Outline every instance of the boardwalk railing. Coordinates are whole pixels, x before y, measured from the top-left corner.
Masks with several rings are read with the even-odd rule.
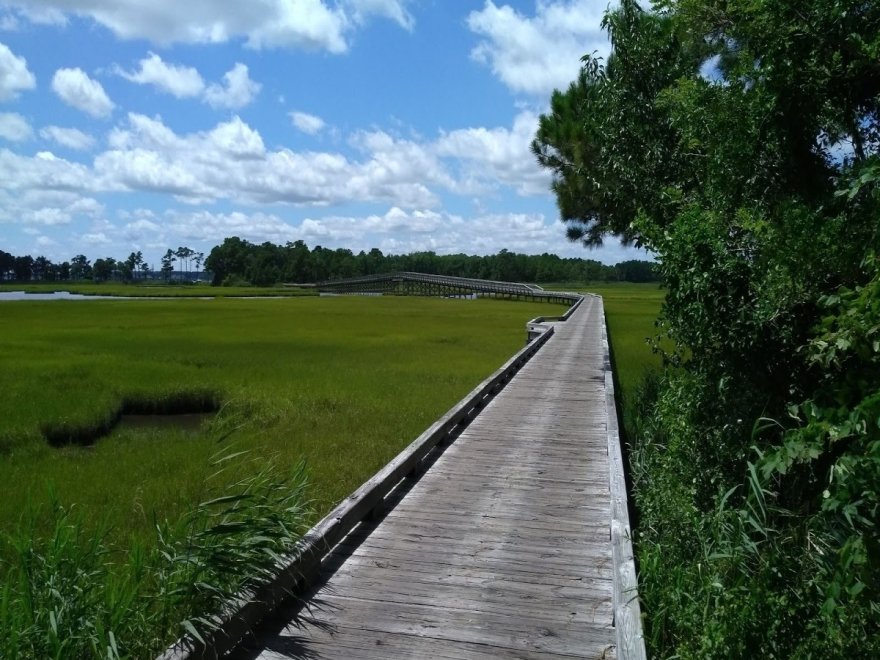
[[[236,597],[214,621],[216,628],[202,632],[204,642],[186,634],[160,656],[158,660],[193,660],[197,658],[218,658],[233,649],[239,641],[285,598],[304,589],[314,581],[319,573],[322,559],[365,518],[382,509],[385,499],[405,478],[416,476],[431,452],[448,444],[475,418],[480,411],[531,358],[554,333],[551,325],[541,335],[518,352],[450,410],[435,422],[395,458],[314,526],[304,537],[297,552],[278,563],[275,579],[256,590],[243,593]]]
[[[536,285],[469,278],[435,275],[412,272],[396,272],[392,273],[320,282],[315,286],[320,292],[340,294],[374,294],[378,293],[450,296],[474,295],[535,300],[573,305],[581,297],[577,294],[547,291]]]
[[[540,316],[527,322],[527,344],[551,328],[547,324],[551,322],[563,322],[567,321],[580,305],[584,297],[577,294],[569,294],[572,295],[577,295],[577,299],[563,315],[550,317]],[[589,296],[594,294],[585,294]]]

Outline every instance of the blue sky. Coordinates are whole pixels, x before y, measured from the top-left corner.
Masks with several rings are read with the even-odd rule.
[[[608,42],[599,27],[605,0],[235,0],[0,0],[0,250],[61,261],[76,255],[122,258],[137,249],[153,264],[166,249],[183,245],[205,252],[228,236],[279,243],[301,239],[308,244],[399,253],[423,250],[485,254],[501,250],[592,257],[610,263],[645,255],[610,242],[592,253],[565,239],[545,172],[540,171],[528,149],[537,121],[555,87],[567,87],[584,52],[608,53]]]

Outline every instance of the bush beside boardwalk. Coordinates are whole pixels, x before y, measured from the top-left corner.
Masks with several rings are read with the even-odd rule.
[[[666,290],[660,327],[669,344],[663,372],[644,387],[630,408],[634,498],[639,516],[636,537],[649,652],[660,657],[877,657],[880,653],[880,567],[876,533],[880,524],[880,380],[880,261],[880,70],[876,67],[880,38],[880,4],[853,0],[788,3],[697,0],[643,4],[622,0],[602,20],[613,48],[606,59],[587,54],[577,80],[550,98],[551,112],[541,117],[533,149],[540,163],[554,172],[553,188],[570,236],[592,246],[614,235],[652,250]]]

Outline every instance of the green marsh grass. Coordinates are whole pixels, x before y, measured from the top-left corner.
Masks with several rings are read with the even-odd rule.
[[[624,398],[632,395],[647,370],[659,368],[661,363],[660,356],[653,352],[648,341],[657,335],[656,323],[665,293],[657,284],[643,284],[621,283],[591,287],[589,291],[603,296],[607,325],[613,352],[615,372]]]
[[[270,578],[279,557],[295,551],[310,516],[302,464],[286,472],[270,461],[261,460],[250,475],[217,491],[211,483],[205,484],[205,498],[176,522],[156,522],[152,545],[129,544],[123,553],[106,528],[86,520],[81,510],[52,502],[52,527],[42,534],[27,515],[10,540],[11,562],[3,568],[4,583],[0,596],[0,657],[29,659],[60,658],[150,658],[158,654],[185,631],[199,638],[217,626],[213,617],[231,597]],[[246,454],[226,451],[211,458],[212,482],[225,473],[232,461],[250,461]]]
[[[278,300],[235,299],[144,301],[8,302],[0,306],[0,389],[0,479],[5,484],[0,506],[0,575],[0,657],[151,657],[185,631],[205,632],[221,602],[270,570],[277,555],[290,551],[309,524],[379,469],[435,419],[524,344],[526,319],[563,310],[547,304],[416,298],[301,297]],[[124,412],[187,412],[218,407],[216,417],[197,428],[120,428],[98,438]]]
[[[195,505],[207,473],[207,459],[221,444],[233,442],[245,449],[276,454],[284,466],[306,461],[317,511],[322,513],[361,484],[441,414],[524,344],[526,319],[562,310],[551,305],[501,301],[406,298],[313,297],[278,300],[222,300],[9,302],[0,307],[0,392],[0,479],[5,486],[0,506],[0,528],[10,529],[27,503],[42,504],[51,485],[62,505],[76,504],[90,518],[104,520],[116,537],[151,538],[153,514],[174,519]],[[51,447],[42,432],[48,428],[86,428],[112,420],[126,400],[146,402],[202,394],[216,396],[221,410],[197,431],[170,428],[118,430],[88,446]],[[244,476],[230,469],[230,479]]]

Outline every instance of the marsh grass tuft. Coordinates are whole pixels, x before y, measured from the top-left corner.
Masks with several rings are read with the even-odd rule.
[[[4,584],[0,599],[0,658],[110,658],[155,656],[184,632],[200,636],[216,625],[214,616],[228,599],[273,577],[279,557],[294,553],[313,513],[306,495],[307,479],[302,462],[286,474],[273,462],[261,458],[255,472],[220,491],[208,484],[202,503],[176,521],[156,522],[156,540],[149,548],[135,543],[124,551],[110,539],[109,528],[86,523],[75,507],[64,507],[54,501],[48,534],[32,509],[17,530],[4,538],[6,563],[0,563]],[[212,480],[222,484],[220,476],[247,456],[242,452],[225,451],[211,460]]]

